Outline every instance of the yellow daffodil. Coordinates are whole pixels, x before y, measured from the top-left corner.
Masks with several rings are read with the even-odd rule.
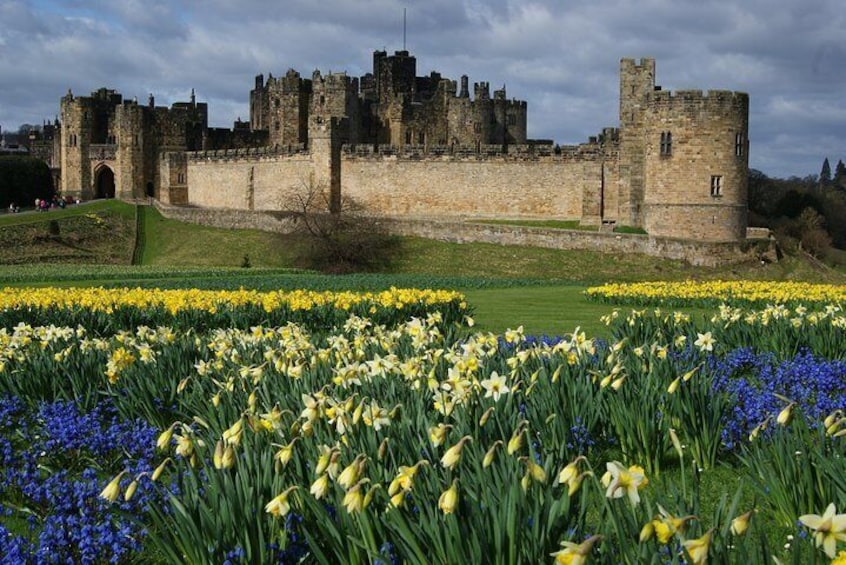
[[[114,477],[100,493],[100,497],[110,502],[115,502],[120,494],[120,481],[123,475],[129,471],[124,470]]]
[[[836,514],[836,507],[832,502],[826,509],[823,515],[818,515],[810,514],[804,515],[799,518],[800,522],[814,531],[814,538],[817,547],[822,547],[827,556],[833,559],[835,556],[837,541],[846,541],[846,514]]]
[[[733,519],[731,523],[731,530],[732,534],[736,536],[740,536],[744,534],[748,528],[749,523],[754,511],[754,509]]]
[[[435,448],[443,444],[446,438],[447,432],[453,427],[450,425],[441,423],[436,426],[429,428],[429,437],[430,441]]]
[[[795,405],[795,402],[790,402],[777,416],[776,420],[779,425],[785,426],[789,424],[792,418],[793,413],[793,409]]]
[[[346,467],[337,478],[337,483],[345,489],[349,489],[353,485],[358,482],[367,458],[363,455],[358,455],[353,462]]]
[[[708,530],[702,537],[691,540],[686,540],[681,543],[691,560],[691,565],[703,565],[707,562],[707,558],[711,540],[712,530]]]
[[[487,468],[492,464],[495,456],[496,449],[503,444],[502,440],[496,440],[487,451],[483,459],[483,468]]]
[[[151,476],[151,480],[155,482],[159,478],[163,472],[166,466],[166,465],[172,460],[168,457],[158,465],[154,471]]]
[[[318,500],[325,496],[329,489],[330,484],[329,480],[329,476],[327,474],[323,474],[315,480],[312,484],[310,488],[310,493]]]
[[[342,503],[350,514],[363,510],[365,505],[365,495],[362,491],[362,486],[370,480],[365,478],[360,481],[350,488],[345,494]]]
[[[606,463],[606,467],[609,474],[606,495],[609,498],[619,498],[627,495],[631,503],[635,505],[640,502],[639,489],[646,485],[648,482],[641,467],[637,466],[633,466],[627,469],[615,461]]]
[[[458,479],[454,479],[449,489],[448,489],[441,494],[439,498],[438,505],[444,514],[450,514],[454,512],[459,500]]]
[[[289,497],[291,492],[298,488],[296,485],[290,487],[272,499],[265,507],[265,512],[277,517],[286,516],[290,511]]]
[[[582,565],[586,563],[594,544],[602,539],[602,536],[594,535],[589,538],[580,544],[567,541],[562,541],[560,550],[551,554],[555,559],[555,565]]]
[[[443,467],[450,469],[454,468],[459,463],[464,445],[467,441],[473,441],[472,436],[466,435],[459,440],[456,444],[451,447],[445,452],[440,461]]]
[[[156,445],[158,449],[163,451],[167,449],[170,445],[171,440],[174,432],[175,427],[178,423],[173,423],[165,430],[159,435],[157,440]]]

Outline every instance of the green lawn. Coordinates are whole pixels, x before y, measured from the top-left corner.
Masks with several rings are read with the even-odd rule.
[[[0,267],[0,284],[116,285],[177,287],[194,286],[213,288],[269,288],[374,289],[401,286],[453,288],[464,291],[476,312],[475,317],[480,329],[497,332],[522,324],[528,334],[560,334],[580,327],[590,335],[606,335],[599,318],[612,310],[612,306],[588,303],[582,293],[588,285],[610,281],[714,279],[801,280],[844,283],[843,271],[821,269],[798,259],[788,257],[776,264],[761,265],[754,262],[717,269],[694,267],[680,262],[629,254],[607,254],[589,251],[568,251],[487,244],[456,244],[411,237],[401,239],[400,252],[386,273],[366,275],[338,276],[292,273],[299,265],[305,243],[300,237],[267,233],[256,230],[229,230],[191,224],[165,218],[153,207],[145,207],[141,267],[64,266],[45,264],[28,269],[21,266]],[[134,226],[135,206],[112,199],[48,212],[0,216],[0,231],[46,230],[50,219],[61,222],[63,238],[72,239],[70,219],[94,213],[108,213]],[[247,256],[252,269],[240,269]]]

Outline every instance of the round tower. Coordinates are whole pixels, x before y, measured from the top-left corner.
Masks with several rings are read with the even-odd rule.
[[[644,227],[649,234],[655,236],[718,242],[745,240],[747,221],[748,127],[748,94],[728,91],[688,91],[666,92],[657,90],[646,95],[642,125],[644,138]]]

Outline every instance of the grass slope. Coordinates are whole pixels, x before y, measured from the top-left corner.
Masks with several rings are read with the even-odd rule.
[[[51,210],[45,213],[37,212],[3,215],[0,219],[0,264],[75,263],[110,264],[128,264],[131,260],[135,229],[134,222],[134,208],[130,205],[115,201],[105,201],[70,208]]]
[[[365,275],[333,276],[296,272],[305,242],[298,238],[252,230],[227,230],[169,220],[152,207],[143,214],[145,239],[140,267],[93,267],[44,265],[25,269],[20,266],[0,268],[0,285],[111,285],[218,288],[291,289],[295,288],[375,290],[396,286],[455,288],[464,291],[475,310],[479,329],[498,332],[523,324],[526,333],[555,334],[573,331],[578,325],[590,335],[605,336],[605,330],[599,319],[613,307],[586,302],[582,293],[587,285],[609,281],[716,279],[801,280],[844,283],[843,272],[818,269],[806,262],[790,257],[776,264],[762,265],[752,262],[721,269],[694,267],[680,262],[630,254],[607,254],[589,251],[568,251],[487,244],[455,244],[417,238],[402,238],[401,253],[386,273]],[[102,201],[46,214],[7,215],[0,218],[0,263],[51,262],[128,263],[132,252],[134,206],[116,201]],[[59,222],[61,243],[49,238],[49,219]],[[91,215],[113,223],[104,229]],[[76,250],[60,255],[54,251],[57,246]],[[239,268],[247,255],[252,269]]]

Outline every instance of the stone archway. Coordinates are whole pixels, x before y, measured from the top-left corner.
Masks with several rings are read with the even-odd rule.
[[[99,199],[104,198],[115,198],[115,179],[114,174],[111,168],[105,165],[95,170],[95,198]]]

